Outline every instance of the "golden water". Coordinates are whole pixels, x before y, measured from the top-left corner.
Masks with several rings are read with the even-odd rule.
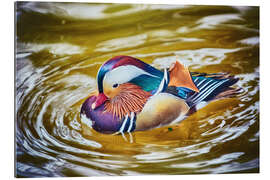
[[[129,175],[158,174],[238,173],[245,172],[259,172],[259,14],[259,7],[199,6],[109,4],[32,3],[16,3],[16,115],[16,172],[18,177],[61,176]],[[106,135],[96,132],[80,122],[79,114],[82,103],[96,87],[95,77],[98,69],[102,63],[116,55],[129,55],[138,58],[159,68],[166,67],[177,58],[192,71],[212,73],[219,72],[228,72],[241,79],[235,86],[242,87],[244,92],[234,98],[221,100],[210,103],[179,123],[147,131],[133,133],[124,137],[120,136]]]

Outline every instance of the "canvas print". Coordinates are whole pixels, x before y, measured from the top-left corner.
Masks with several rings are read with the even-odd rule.
[[[15,177],[60,177],[95,176],[156,175],[251,173],[259,173],[259,31],[259,7],[249,6],[186,5],[172,4],[121,4],[113,3],[29,2],[15,2],[15,100]]]

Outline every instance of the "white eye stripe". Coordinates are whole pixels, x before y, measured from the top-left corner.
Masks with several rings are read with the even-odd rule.
[[[105,74],[103,81],[103,84],[106,83],[112,86],[115,84],[122,84],[128,82],[136,77],[140,76],[141,75],[146,75],[158,78],[160,77],[151,74],[135,66],[131,65],[127,65],[125,66],[121,66],[114,69]]]

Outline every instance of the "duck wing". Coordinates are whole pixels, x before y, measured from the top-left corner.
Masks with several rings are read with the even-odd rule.
[[[193,72],[195,73],[191,73],[194,84],[198,87],[199,91],[200,92],[193,92],[188,94],[186,100],[189,105],[192,106],[199,103],[203,101],[209,101],[215,99],[226,97],[237,94],[238,93],[240,89],[238,89],[231,87],[231,86],[235,84],[239,79],[226,73],[215,73],[211,74],[201,73]]]
[[[233,88],[231,86],[236,83],[239,79],[226,73],[215,73],[209,74],[205,73],[191,72],[185,67],[180,63],[177,60],[174,65],[170,69],[170,81],[166,92],[177,96],[183,99],[185,99],[189,106],[191,107],[203,101],[208,101],[219,98],[228,97],[237,94],[239,91],[239,89]]]

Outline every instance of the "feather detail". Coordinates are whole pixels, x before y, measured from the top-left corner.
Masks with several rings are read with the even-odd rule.
[[[196,92],[192,93],[188,96],[186,100],[189,105],[192,106],[199,103],[203,101],[210,101],[210,100],[233,96],[239,93],[241,89],[236,89],[232,87],[231,86],[237,82],[238,80],[239,79],[226,73],[217,73],[209,74],[192,72],[191,74],[194,82],[200,91],[200,92],[196,93]]]
[[[183,65],[177,61],[176,61],[172,67],[170,67],[170,79],[169,86],[184,87],[192,90],[196,92],[199,92],[199,90],[195,84],[194,83],[191,76],[189,71],[188,68],[184,67],[184,65]]]
[[[130,116],[132,112],[136,113],[142,111],[143,108],[148,99],[151,95],[149,92],[142,90],[140,86],[135,85],[131,83],[126,83],[119,86],[120,90],[119,94],[109,101],[108,100],[105,104],[105,111],[113,114],[113,116],[118,116],[120,120],[121,119],[126,115],[128,114]]]
[[[241,88],[233,88],[229,87],[228,89],[223,92],[219,93],[216,97],[213,98],[215,99],[228,98],[233,97],[241,93],[243,93],[243,89]]]

